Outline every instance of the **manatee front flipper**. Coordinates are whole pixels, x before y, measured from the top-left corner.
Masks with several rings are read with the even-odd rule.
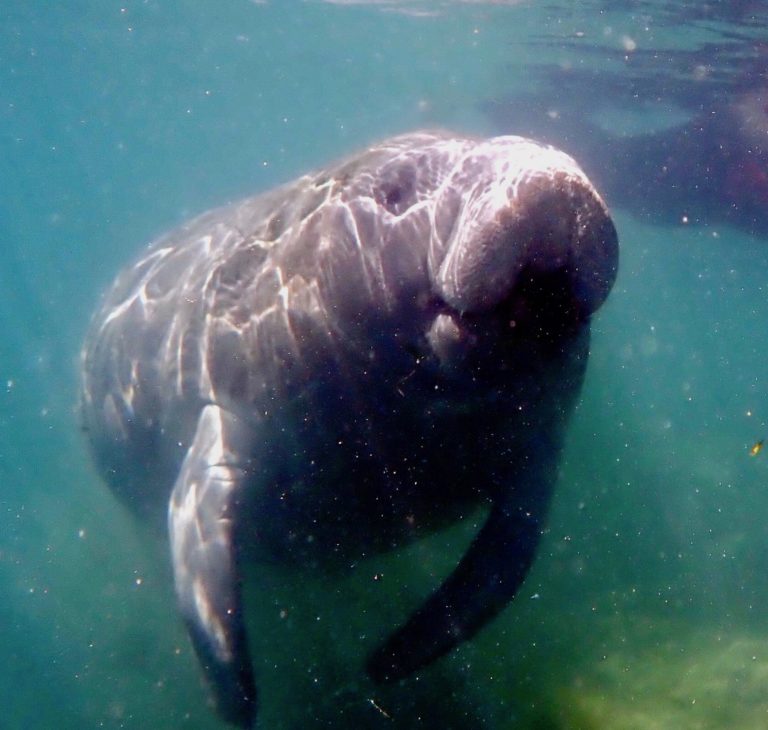
[[[250,427],[216,405],[208,405],[202,411],[192,443],[183,462],[169,505],[169,529],[176,589],[179,605],[198,655],[212,689],[217,707],[224,719],[241,727],[251,727],[256,711],[256,695],[243,618],[236,548],[233,534],[238,502],[241,496],[252,436]]]
[[[536,439],[535,457],[530,453],[515,478],[510,490],[493,504],[486,522],[455,569],[417,611],[370,658],[367,665],[368,674],[377,682],[398,680],[430,663],[473,635],[502,610],[512,598],[523,581],[533,560],[556,476],[559,447],[549,438]]]

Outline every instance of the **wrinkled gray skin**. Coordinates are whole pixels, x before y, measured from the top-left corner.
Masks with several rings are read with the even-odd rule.
[[[243,560],[276,560],[303,566],[355,560],[374,551],[391,549],[453,519],[473,505],[489,503],[488,519],[453,573],[368,661],[368,672],[378,681],[398,679],[429,663],[475,633],[511,600],[532,562],[555,478],[565,423],[580,390],[588,354],[589,317],[607,297],[617,271],[617,236],[604,204],[571,157],[517,136],[478,140],[437,133],[416,133],[389,139],[341,163],[276,190],[202,215],[156,242],[136,264],[121,273],[96,316],[83,352],[83,416],[100,468],[117,493],[148,520],[167,511],[174,575],[180,608],[224,719],[244,727],[253,723],[256,695],[243,619],[239,578]]]

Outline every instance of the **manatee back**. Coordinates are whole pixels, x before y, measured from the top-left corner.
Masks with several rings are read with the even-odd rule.
[[[454,160],[472,142],[439,133],[418,133],[389,140],[367,151],[277,189],[201,215],[157,240],[137,262],[120,273],[94,316],[82,354],[82,417],[103,472],[120,491],[127,482],[147,496],[167,490],[190,439],[203,403],[220,402],[248,418],[248,410],[277,397],[283,397],[294,382],[312,377],[313,371],[349,359],[349,348],[369,351],[373,330],[384,332],[383,316],[415,327],[419,324],[397,309],[418,295],[429,296],[428,250],[434,221],[433,198],[451,171]]]

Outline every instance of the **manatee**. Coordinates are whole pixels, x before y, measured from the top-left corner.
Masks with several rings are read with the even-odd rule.
[[[368,659],[367,670],[376,682],[394,681],[424,667],[473,635],[501,611],[518,590],[534,558],[557,473],[565,426],[581,388],[588,357],[590,318],[608,296],[618,270],[618,235],[603,201],[574,160],[554,148],[515,136],[475,139],[438,132],[418,132],[390,138],[336,164],[274,190],[203,214],[154,242],[139,260],[120,274],[95,315],[82,352],[82,416],[96,462],[113,491],[145,521],[167,522],[177,601],[221,717],[244,728],[255,720],[257,695],[244,621],[242,567],[275,560],[290,570],[358,560],[405,544],[485,504],[488,516],[457,567],[429,597]]]

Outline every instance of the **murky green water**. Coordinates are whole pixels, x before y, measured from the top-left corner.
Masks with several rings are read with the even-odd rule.
[[[388,134],[435,125],[478,134],[522,132],[554,141],[582,161],[614,210],[622,247],[621,273],[608,303],[597,315],[586,387],[571,425],[559,487],[538,560],[516,601],[476,639],[411,681],[381,689],[364,678],[362,659],[455,564],[476,527],[465,523],[342,578],[266,573],[247,593],[275,597],[248,618],[263,701],[259,727],[496,728],[612,730],[758,728],[768,725],[767,452],[751,457],[748,448],[768,435],[768,125],[765,47],[758,42],[768,11],[764,4],[389,2],[72,2],[55,5],[17,0],[0,7],[0,323],[0,692],[2,728],[220,728],[210,709],[192,650],[176,614],[165,541],[142,527],[114,501],[92,467],[76,417],[78,352],[92,310],[111,278],[149,239],[198,211],[276,184]]]

